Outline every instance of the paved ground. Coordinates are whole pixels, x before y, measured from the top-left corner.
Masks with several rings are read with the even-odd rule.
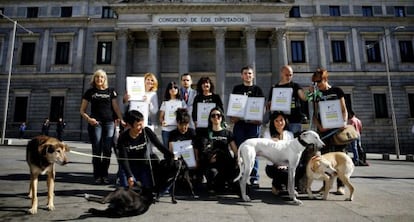
[[[391,155],[391,161],[381,161],[382,155],[368,154],[370,167],[357,167],[351,179],[356,188],[354,202],[344,202],[345,196],[330,195],[328,201],[316,200],[309,200],[306,195],[302,194],[298,197],[305,203],[301,206],[292,205],[285,196],[279,197],[273,196],[270,191],[270,181],[263,172],[264,161],[261,161],[261,171],[260,188],[253,190],[251,194],[252,202],[248,203],[243,202],[235,195],[226,195],[209,197],[200,192],[200,199],[194,200],[184,195],[178,197],[178,204],[172,204],[169,197],[162,197],[161,202],[151,206],[147,213],[136,217],[117,219],[115,221],[166,221],[170,222],[201,221],[239,222],[250,221],[333,221],[347,222],[382,221],[414,221],[414,162],[406,162],[404,156],[397,160]],[[65,166],[58,166],[55,193],[55,202],[56,210],[50,212],[46,210],[46,186],[44,177],[39,184],[39,208],[37,216],[25,214],[30,205],[30,200],[26,198],[29,184],[29,178],[28,167],[25,161],[25,140],[13,140],[11,145],[0,145],[0,221],[110,221],[106,219],[90,217],[86,212],[89,207],[103,208],[107,206],[88,202],[83,197],[84,193],[104,195],[115,188],[111,186],[102,186],[92,185],[92,170],[90,157],[69,153],[70,163]],[[79,142],[68,142],[72,150],[89,154],[91,145]],[[116,160],[113,159],[110,169],[112,180],[117,168]],[[313,187],[314,191],[321,186],[321,182],[316,182]]]

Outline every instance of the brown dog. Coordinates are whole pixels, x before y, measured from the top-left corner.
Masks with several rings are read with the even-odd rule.
[[[49,210],[54,210],[54,190],[55,168],[55,162],[61,165],[65,165],[67,162],[67,158],[65,152],[69,151],[68,146],[57,139],[52,137],[44,136],[37,136],[28,142],[26,152],[26,160],[29,166],[30,170],[30,179],[29,196],[32,200],[32,207],[27,211],[31,214],[36,214],[38,206],[37,190],[38,184],[38,177],[41,173],[43,175],[47,173],[48,199],[47,205]]]
[[[353,198],[354,188],[350,181],[350,177],[354,170],[354,165],[351,158],[347,154],[343,152],[331,152],[321,155],[323,156],[318,155],[311,158],[307,165],[307,191],[309,198],[313,199],[313,195],[311,190],[311,186],[314,179],[321,180],[325,181],[324,193],[323,194],[323,199],[326,200],[330,189],[332,187],[334,180],[338,177],[348,188],[350,192],[349,198],[345,199],[352,202]]]

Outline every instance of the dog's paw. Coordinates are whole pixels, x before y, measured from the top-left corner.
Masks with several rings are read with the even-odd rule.
[[[85,192],[84,197],[87,201],[88,200],[90,199],[90,195],[86,193]]]
[[[354,199],[350,198],[346,198],[345,201],[352,201]]]
[[[48,207],[49,212],[50,211],[54,211],[55,210],[55,206],[53,204],[49,204]]]
[[[34,215],[32,214],[37,214],[37,208],[32,208],[28,209],[27,213],[31,214]]]
[[[243,195],[242,198],[245,202],[251,202],[251,200],[249,196],[247,195]]]
[[[303,202],[295,198],[292,200],[292,203],[295,205],[302,205],[303,203]]]

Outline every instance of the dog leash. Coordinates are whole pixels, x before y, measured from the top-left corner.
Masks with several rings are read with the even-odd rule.
[[[99,156],[91,154],[80,152],[71,150],[68,152],[78,155],[92,157],[107,159],[111,159],[112,157]],[[150,160],[159,160],[155,158],[154,159],[146,158],[120,158],[116,157],[116,159],[121,160],[131,160],[135,161]]]

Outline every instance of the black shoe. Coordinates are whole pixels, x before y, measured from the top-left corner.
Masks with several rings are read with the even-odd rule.
[[[103,183],[103,179],[101,178],[96,178],[94,182],[95,185],[101,185]]]
[[[105,177],[103,177],[102,180],[102,184],[107,185],[111,184],[110,183],[110,182],[109,178]]]

